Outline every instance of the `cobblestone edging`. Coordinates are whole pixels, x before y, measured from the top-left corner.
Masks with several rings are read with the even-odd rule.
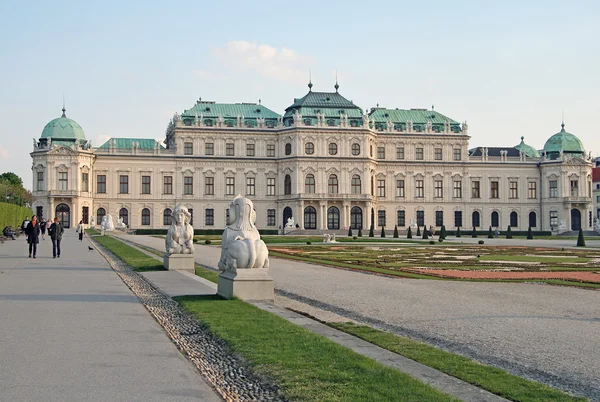
[[[180,305],[109,251],[100,246],[92,237],[88,236],[98,252],[106,259],[117,274],[139,299],[160,325],[164,328],[168,335],[178,348],[197,368],[206,380],[225,401],[286,401],[277,387],[266,380],[251,372],[242,359],[234,355],[228,348],[224,341],[210,333],[208,329],[194,317],[185,311]]]

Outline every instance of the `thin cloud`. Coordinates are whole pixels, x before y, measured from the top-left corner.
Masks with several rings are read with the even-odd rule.
[[[210,78],[214,76],[214,74],[210,72],[209,71],[196,69],[192,71],[193,75],[200,78]]]
[[[0,158],[7,158],[9,157],[9,153],[8,150],[1,145],[0,146]]]
[[[233,41],[224,44],[223,46],[213,50],[221,64],[232,69],[247,69],[252,70],[264,76],[283,81],[305,82],[309,68],[315,62],[312,56],[300,54],[294,50],[285,47],[277,48],[268,45],[245,41]]]

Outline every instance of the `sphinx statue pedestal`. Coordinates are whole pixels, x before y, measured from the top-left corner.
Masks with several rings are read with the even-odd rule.
[[[221,296],[227,299],[231,299],[235,297],[245,300],[265,300],[274,301],[274,281],[269,275],[268,268],[255,268],[253,269],[239,269],[235,272],[227,271],[220,273],[218,281],[218,286],[217,293]]]
[[[169,255],[165,253],[163,259],[164,267],[168,270],[184,270],[195,274],[195,263],[193,254],[173,254]]]

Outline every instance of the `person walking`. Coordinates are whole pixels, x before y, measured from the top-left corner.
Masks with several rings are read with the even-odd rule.
[[[79,234],[79,240],[82,241],[83,239],[84,229],[84,225],[83,220],[80,220],[80,221],[76,230]]]
[[[35,215],[33,215],[31,220],[27,226],[26,230],[26,234],[28,239],[29,247],[29,258],[31,258],[33,253],[33,258],[36,259],[37,245],[39,242],[40,229],[40,225]]]
[[[42,218],[40,223],[40,227],[42,238],[42,240],[45,240],[46,229],[47,227],[47,223],[46,219]]]
[[[25,233],[26,242],[29,243],[28,241],[28,237],[26,233],[26,230],[30,221],[28,216],[27,215],[22,223],[21,228],[21,232],[24,233]]]
[[[61,252],[60,245],[64,229],[61,223],[59,222],[58,217],[55,217],[53,222],[49,228],[48,232],[50,237],[52,241],[53,253],[53,258],[60,257]]]

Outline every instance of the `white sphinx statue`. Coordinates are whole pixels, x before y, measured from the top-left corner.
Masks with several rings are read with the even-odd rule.
[[[109,214],[102,217],[101,229],[106,232],[107,231],[113,231],[115,228],[112,218],[113,217]]]
[[[558,228],[557,230],[559,234],[562,233],[569,231],[566,223],[566,219],[565,221],[564,219],[559,222]]]
[[[194,248],[193,242],[194,230],[190,223],[191,215],[186,207],[180,204],[175,207],[172,217],[172,221],[167,233],[165,240],[166,255],[179,254],[193,254]]]
[[[234,273],[239,269],[262,268],[269,268],[268,250],[264,242],[260,239],[260,235],[254,223],[256,218],[256,214],[251,200],[238,195],[230,205],[230,212],[228,224],[222,236],[221,255],[218,266],[221,271]]]
[[[295,228],[295,221],[293,217],[289,217],[291,218],[288,218],[286,225],[285,223],[285,228]]]
[[[123,222],[123,218],[119,217],[118,219],[117,217],[117,222],[115,226],[118,229],[126,229],[127,227],[127,225]]]

